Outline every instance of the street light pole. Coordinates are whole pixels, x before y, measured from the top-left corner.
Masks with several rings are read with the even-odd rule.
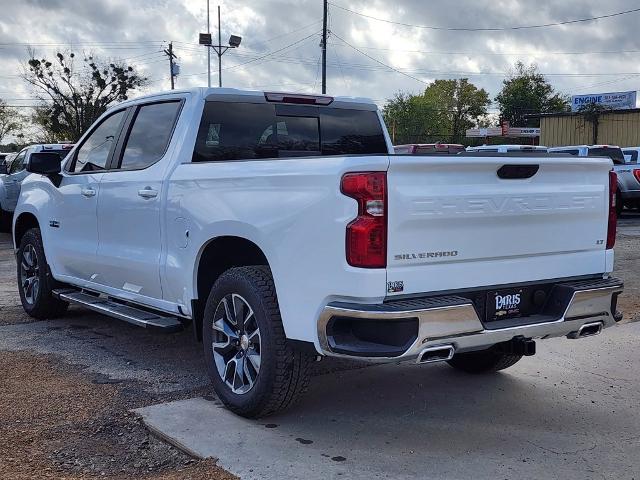
[[[210,50],[210,46],[207,46],[207,57],[208,87],[211,88],[211,65]],[[207,33],[210,34],[210,13],[209,15],[210,9],[210,0],[207,0]]]
[[[322,43],[322,94],[326,94],[326,64],[327,42],[327,25],[328,5],[327,0],[323,0],[323,20]]]
[[[221,38],[221,17],[220,6],[218,6],[218,44],[214,45],[212,41],[210,30],[210,17],[209,0],[207,0],[207,33],[199,33],[199,44],[207,47],[208,85],[211,89],[211,77],[210,50],[213,49],[216,53],[218,57],[218,65],[219,87],[222,87],[222,55],[230,49],[238,48],[242,42],[242,37],[235,35],[230,35],[228,45],[222,45]]]

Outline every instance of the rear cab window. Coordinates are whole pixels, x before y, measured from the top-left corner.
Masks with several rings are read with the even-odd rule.
[[[624,155],[620,148],[604,147],[595,147],[590,149],[589,147],[588,156],[603,156],[611,158],[614,164],[625,164]]]
[[[552,153],[569,154],[575,156],[579,156],[579,150],[577,149],[567,149],[563,150],[554,150],[553,152],[549,152]]]
[[[381,123],[376,111],[339,108],[284,104],[206,101],[193,155],[192,162],[267,159],[295,157],[361,154],[388,154],[387,147]]]

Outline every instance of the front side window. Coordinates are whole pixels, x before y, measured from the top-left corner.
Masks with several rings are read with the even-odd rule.
[[[122,110],[106,118],[90,135],[84,142],[77,151],[75,161],[72,168],[74,173],[104,170],[106,166],[111,151],[115,144],[118,135],[125,117],[126,110]]]
[[[180,106],[180,102],[167,102],[145,105],[138,110],[127,140],[119,168],[128,169],[143,169],[157,162],[164,154],[168,146],[173,130]]]
[[[13,174],[23,170],[25,168],[24,163],[24,162],[26,158],[26,150],[23,150],[23,151],[19,153],[17,157],[12,161],[11,166],[9,172],[9,174]]]

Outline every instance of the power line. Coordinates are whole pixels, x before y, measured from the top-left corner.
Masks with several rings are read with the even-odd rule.
[[[298,45],[312,37],[316,36],[319,32],[319,31],[311,34],[299,40],[285,46],[281,48],[265,54],[249,61],[238,64],[226,68],[223,70],[228,70],[233,69],[264,59],[294,46]]]
[[[346,46],[355,50],[359,53],[374,61],[380,65],[369,65],[358,63],[339,61],[333,62],[329,62],[328,66],[339,68],[343,68],[373,71],[386,71],[390,70],[402,74],[408,74],[412,73],[429,75],[476,76],[495,76],[508,77],[510,72],[500,71],[453,71],[437,70],[415,69],[401,69],[395,68],[359,50],[359,48],[347,42],[332,31],[332,35],[344,42]],[[627,75],[636,76],[640,76],[640,72],[623,72],[573,73],[549,72],[539,72],[546,76],[569,77],[581,78],[586,77],[601,77]],[[293,57],[282,55],[272,55],[265,61],[273,61],[285,63],[315,66],[317,65],[317,59]],[[252,59],[259,59],[265,56],[256,57],[250,54],[242,53],[237,53],[237,57]]]
[[[139,41],[123,41],[101,42],[40,42],[42,43],[34,42],[8,42],[0,43],[0,46],[91,46],[114,45],[136,45],[145,44],[164,43],[166,40],[141,40]]]
[[[468,31],[472,32],[487,31],[491,32],[500,31],[522,30],[529,29],[534,29],[558,26],[581,23],[620,16],[633,13],[640,12],[640,8],[628,10],[597,16],[571,20],[542,24],[529,25],[506,27],[443,27],[424,25],[419,25],[400,22],[384,19],[361,13],[336,4],[332,2],[329,2],[330,5],[348,12],[370,19],[387,23],[409,27],[432,30],[451,31]]]
[[[636,53],[640,53],[640,49],[634,50],[597,51],[552,52],[496,52],[474,51],[434,51],[412,50],[406,50],[393,48],[370,47],[366,46],[356,45],[358,48],[368,50],[386,51],[408,53],[415,53],[431,55],[457,55],[480,56],[533,56],[562,55],[601,55]],[[345,47],[344,45],[332,44],[339,47]]]
[[[332,32],[332,35],[361,54],[387,68],[407,77],[417,81],[426,85],[429,83],[418,78],[406,73],[391,66],[371,56],[360,50],[346,41],[336,34]]]

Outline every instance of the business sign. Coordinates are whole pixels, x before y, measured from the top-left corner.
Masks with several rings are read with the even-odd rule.
[[[528,138],[540,136],[540,128],[518,127],[509,127],[503,124],[499,127],[480,128],[470,129],[466,130],[466,137],[473,138],[500,137],[500,136],[511,137],[526,137]]]
[[[571,107],[572,111],[577,112],[582,107],[593,103],[609,107],[613,109],[629,109],[636,108],[636,91],[629,91],[627,92],[617,92],[596,94],[578,95],[572,96]]]

